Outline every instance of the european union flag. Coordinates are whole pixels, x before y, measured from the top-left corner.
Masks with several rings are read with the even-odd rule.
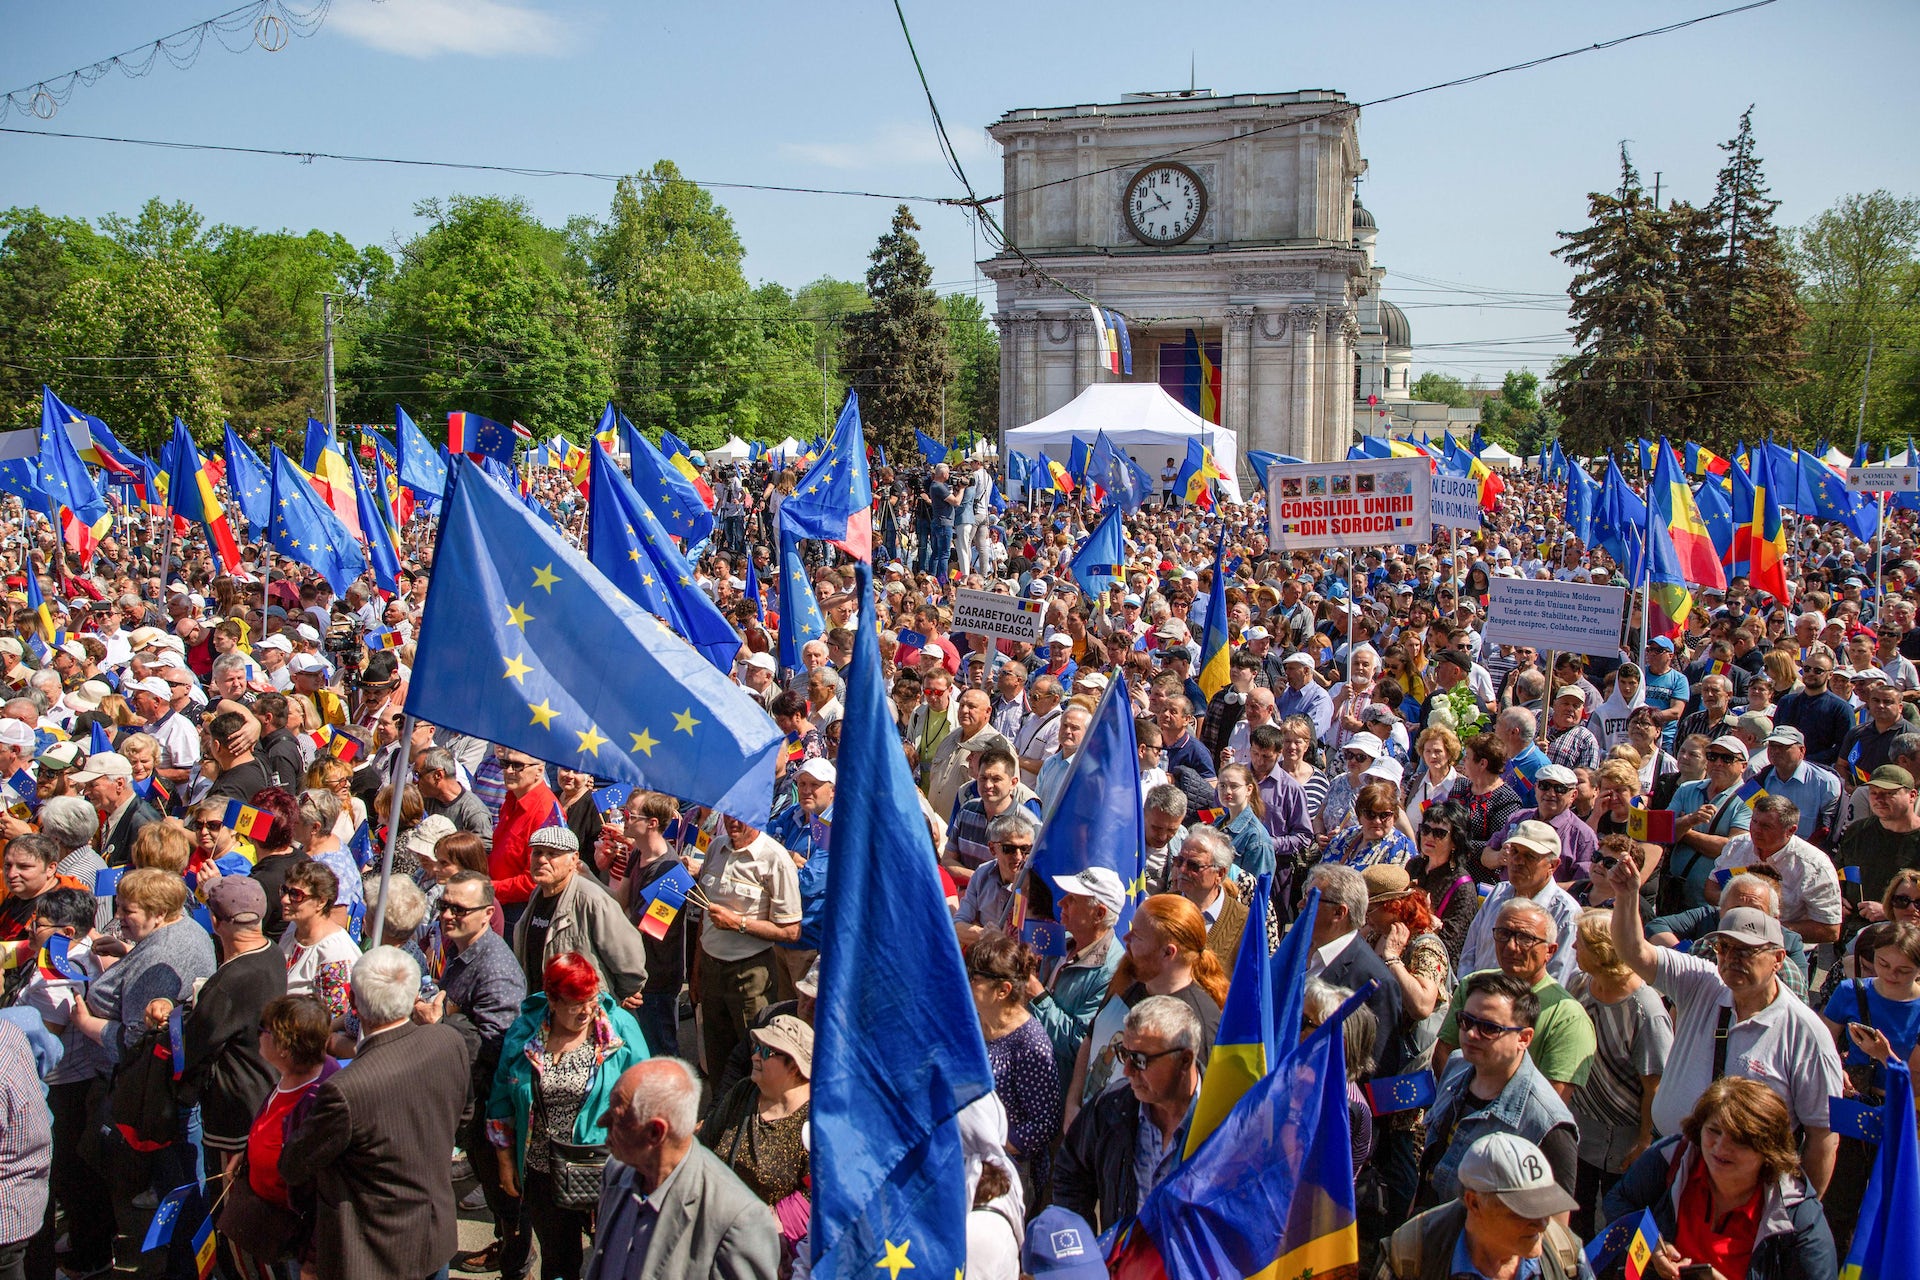
[[[319,572],[340,595],[367,570],[366,557],[346,526],[318,495],[306,478],[276,446],[272,450],[271,521],[268,528],[268,541],[275,550]]]
[[[176,1224],[191,1201],[197,1200],[200,1194],[199,1183],[187,1183],[170,1191],[162,1199],[150,1223],[142,1243],[142,1252],[164,1247],[171,1241]]]
[[[1138,487],[1131,461],[1123,451],[1114,446],[1102,429],[1097,435],[1090,462],[1091,478],[1106,490],[1108,498],[1129,513],[1138,510],[1149,494]]]
[[[1732,558],[1734,535],[1734,515],[1730,494],[1715,479],[1710,478],[1695,488],[1695,503],[1716,552],[1724,564]]]
[[[1344,1019],[1366,999],[1374,984],[1369,983],[1248,1090],[1206,1142],[1148,1194],[1113,1266],[1116,1275],[1149,1274],[1156,1262],[1169,1280],[1216,1280],[1220,1277],[1353,1275],[1358,1267],[1358,1243],[1344,1051]]]
[[[1074,435],[1070,440],[1070,445],[1067,469],[1070,476],[1078,485],[1086,480],[1088,468],[1091,458],[1091,445]]]
[[[66,429],[71,418],[82,418],[44,387],[39,442],[37,489],[55,505],[56,529],[58,505],[71,509],[82,524],[93,527],[110,518],[111,513],[84,462],[78,454]],[[95,536],[104,535],[104,529],[99,529]]]
[[[1563,463],[1562,467],[1566,478],[1566,499],[1563,517],[1568,528],[1585,545],[1592,545],[1594,536],[1594,517],[1599,498],[1598,486],[1583,467]]]
[[[1431,1070],[1423,1070],[1408,1074],[1372,1080],[1364,1087],[1370,1108],[1376,1116],[1429,1106],[1437,1095],[1437,1084]]]
[[[763,596],[753,556],[749,553],[746,557],[743,594],[753,604],[756,620],[764,624],[766,615]]]
[[[774,761],[782,736],[755,701],[625,596],[562,537],[529,514],[514,494],[471,464],[456,459],[434,558],[435,574],[456,589],[431,593],[422,622],[406,710],[417,716],[591,775],[659,790],[764,827],[771,809]]]
[[[229,423],[223,423],[226,465],[226,483],[251,532],[257,537],[267,526],[269,521],[271,478],[264,462],[238,435]]]
[[[395,403],[397,470],[400,484],[414,491],[417,499],[438,501],[446,486],[446,467],[438,449],[429,442],[403,407]]]
[[[915,428],[915,441],[917,449],[929,466],[937,465],[946,459],[948,452],[947,446],[917,428]]]
[[[1075,554],[1069,566],[1070,572],[1085,594],[1092,599],[1098,599],[1120,576],[1125,561],[1121,511],[1114,509],[1104,516]]]
[[[661,451],[645,439],[622,413],[619,417],[620,432],[629,452],[632,487],[670,533],[681,538],[684,547],[691,550],[711,537],[715,522],[712,512],[690,480],[668,461]]]
[[[1876,1146],[1886,1137],[1884,1107],[1868,1105],[1853,1098],[1834,1096],[1829,1098],[1829,1128],[1840,1136],[1851,1137]]]
[[[808,641],[825,635],[825,622],[800,555],[797,538],[783,535],[779,541],[778,578],[779,582],[778,656],[783,669],[796,670],[801,666],[800,649]]]
[[[367,545],[368,559],[377,585],[381,590],[392,593],[398,591],[397,575],[400,567],[398,539],[391,522],[391,514],[370,490],[357,458],[349,453],[348,460],[355,490],[356,508]]]
[[[1799,450],[1799,463],[1802,497],[1811,502],[1811,507],[1802,507],[1801,514],[1811,514],[1821,520],[1841,523],[1861,540],[1871,541],[1877,532],[1879,517],[1877,505],[1848,489],[1846,482],[1814,454]]]
[[[1130,697],[1124,677],[1116,676],[1098,707],[1035,842],[1031,864],[1034,874],[1050,887],[1055,877],[1075,875],[1091,866],[1103,866],[1115,872],[1128,892],[1128,902],[1115,931],[1123,937],[1136,900],[1145,896],[1145,846],[1137,746]]]
[[[1592,518],[1593,545],[1607,552],[1621,566],[1631,585],[1639,586],[1645,575],[1645,544],[1647,524],[1647,504],[1631,491],[1615,460],[1610,455],[1606,474]]]
[[[741,639],[710,598],[695,585],[693,571],[646,504],[640,499],[605,449],[590,447],[591,487],[587,549],[590,562],[631,599],[665,623],[703,655],[723,674],[730,673]]]
[[[993,1077],[971,1008],[965,969],[940,887],[936,859],[882,687],[869,568],[856,565],[861,611],[847,686],[839,765],[862,782],[836,797],[833,869],[822,909],[822,936],[889,939],[886,947],[838,947],[824,952],[816,1017],[815,1066],[811,1118],[814,1156],[812,1274],[822,1280],[869,1280],[880,1272],[942,1278],[962,1270],[966,1260],[966,1179],[956,1117],[962,1108],[993,1089]]]
[[[512,464],[517,435],[509,427],[474,413],[454,410],[448,414],[447,447],[452,454],[467,454],[470,458],[491,457],[508,465]]]
[[[1882,1121],[1887,1138],[1880,1145],[1841,1274],[1849,1280],[1887,1280],[1912,1274],[1913,1259],[1920,1254],[1920,1142],[1916,1138],[1915,1110],[1909,1066],[1896,1054],[1884,1065],[1886,1094]]]
[[[342,452],[331,427],[309,416],[306,426],[303,445],[302,469],[312,474],[318,470],[323,454],[329,451]]]
[[[816,461],[798,481],[796,492],[781,507],[779,521],[787,536],[826,541],[862,562],[872,563],[872,510],[873,500],[857,396],[850,392],[834,429]]]

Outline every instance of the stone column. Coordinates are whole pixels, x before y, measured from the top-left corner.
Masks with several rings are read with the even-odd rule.
[[[1253,361],[1251,337],[1254,309],[1249,305],[1233,305],[1226,308],[1222,337],[1222,386],[1221,425],[1235,433],[1242,451],[1249,447],[1258,425],[1252,421],[1252,388]]]
[[[1013,388],[1011,398],[1013,417],[1008,426],[1022,426],[1037,418],[1039,368],[1038,363],[1038,317],[1030,312],[1016,312],[1010,317],[1011,325],[1009,343],[1012,353],[1011,361]]]
[[[1328,460],[1323,448],[1321,435],[1317,429],[1317,400],[1318,364],[1316,343],[1319,336],[1322,316],[1320,308],[1310,305],[1293,306],[1289,314],[1293,355],[1293,384],[1288,419],[1284,425],[1283,443],[1279,450],[1311,461]]]
[[[1351,390],[1351,346],[1346,334],[1347,326],[1355,323],[1349,309],[1337,306],[1324,309],[1324,340],[1320,351],[1321,363],[1315,420],[1322,458],[1330,460],[1344,457],[1348,438],[1340,430],[1341,406],[1346,404],[1350,416]]]
[[[999,400],[999,445],[1002,458],[1006,455],[1005,432],[1013,426],[1024,424],[1015,417],[1015,388],[1017,381],[1018,356],[1014,313],[1005,310],[995,312],[994,319],[1001,346]]]

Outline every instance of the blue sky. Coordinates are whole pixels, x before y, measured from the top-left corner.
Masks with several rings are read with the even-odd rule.
[[[49,122],[9,115],[7,127],[625,173],[667,156],[693,178],[953,196],[890,2],[629,4],[600,0],[335,0],[319,33],[274,53],[207,48],[196,65],[82,87]],[[1785,225],[1801,224],[1850,191],[1920,192],[1920,88],[1908,65],[1920,41],[1920,6],[1883,0],[1780,0],[1771,6],[1669,35],[1362,112],[1361,143],[1371,168],[1361,195],[1380,223],[1379,257],[1414,327],[1416,365],[1494,381],[1510,366],[1544,367],[1566,344],[1555,231],[1580,224],[1590,188],[1614,185],[1620,140],[1670,194],[1704,200],[1740,111],[1753,103],[1758,143]],[[1125,91],[1186,87],[1191,57],[1199,85],[1225,93],[1331,87],[1363,101],[1714,11],[1715,3],[1209,4],[907,4],[928,78],[977,191],[998,192],[1002,172],[984,128],[1007,109],[1115,100]],[[211,220],[304,230],[313,225],[389,247],[414,230],[413,202],[450,192],[521,194],[549,222],[607,210],[608,182],[187,153],[0,134],[0,200],[81,216],[136,209],[150,195],[191,201]],[[225,0],[90,0],[82,5],[0,0],[0,90],[25,86],[211,16]],[[748,277],[796,286],[825,274],[857,279],[893,208],[889,201],[723,190],[748,251]],[[957,210],[915,205],[942,291],[975,288],[973,230]]]

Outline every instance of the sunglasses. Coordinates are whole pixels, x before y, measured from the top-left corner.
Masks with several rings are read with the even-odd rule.
[[[281,888],[280,897],[290,903],[297,905],[309,899],[313,896],[305,891],[292,888]]]
[[[1597,856],[1592,859],[1592,866],[1604,871],[1610,871],[1619,865],[1620,859],[1607,856]]]
[[[225,824],[219,821],[197,821],[191,824],[191,829],[198,831],[220,830]]]
[[[1707,760],[1719,763],[1735,763],[1740,761],[1741,757],[1732,753],[1711,751],[1707,753]]]
[[[537,762],[530,761],[524,762],[512,762],[504,761],[499,765],[503,773],[515,773],[536,767]]]
[[[1023,857],[1031,852],[1033,847],[1031,843],[1022,844],[1003,842],[998,847],[1003,852],[1010,853]]]
[[[1372,810],[1370,811],[1358,811],[1357,816],[1360,821],[1390,821],[1394,815],[1391,810]]]
[[[442,900],[437,909],[440,914],[450,915],[457,920],[463,920],[476,912],[491,909],[487,906],[463,906]]]
[[[1158,1058],[1186,1051],[1177,1047],[1149,1053],[1117,1046],[1114,1051],[1117,1060],[1127,1069],[1137,1072],[1145,1071],[1152,1062]]]
[[[1888,898],[1887,904],[1891,909],[1900,910],[1912,909],[1920,900],[1907,894],[1895,894]]]
[[[1192,860],[1181,858],[1175,860],[1175,864],[1191,875],[1197,875],[1216,868],[1211,859]]]
[[[1571,789],[1568,785],[1558,782],[1545,781],[1535,783],[1535,788],[1537,792],[1560,794],[1569,793]]]
[[[1457,1025],[1462,1034],[1471,1033],[1486,1039],[1495,1039],[1507,1033],[1517,1033],[1527,1029],[1523,1027],[1504,1025],[1462,1011],[1457,1017]]]
[[[1452,829],[1446,826],[1427,824],[1423,824],[1419,829],[1419,833],[1422,837],[1443,838],[1449,838],[1452,834]]]

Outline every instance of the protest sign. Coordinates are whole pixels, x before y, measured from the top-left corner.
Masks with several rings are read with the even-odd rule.
[[[1909,493],[1920,492],[1920,469],[1913,466],[1879,465],[1846,468],[1848,489],[1858,493]]]
[[[1479,481],[1469,477],[1458,477],[1435,473],[1432,477],[1431,494],[1431,524],[1437,528],[1476,530],[1480,527]]]
[[[1491,581],[1487,620],[1483,631],[1484,643],[1535,647],[1542,652],[1557,651],[1599,656],[1614,656],[1620,648],[1626,597],[1626,588],[1559,582],[1495,577]]]
[[[1045,601],[963,588],[956,589],[952,631],[983,635],[995,638],[1037,643],[1041,640],[1045,618]]]
[[[1431,540],[1431,467],[1426,458],[1393,458],[1389,459],[1355,459],[1340,463],[1278,464],[1270,468],[1268,485],[1272,548],[1283,553],[1303,549],[1423,543]]]

